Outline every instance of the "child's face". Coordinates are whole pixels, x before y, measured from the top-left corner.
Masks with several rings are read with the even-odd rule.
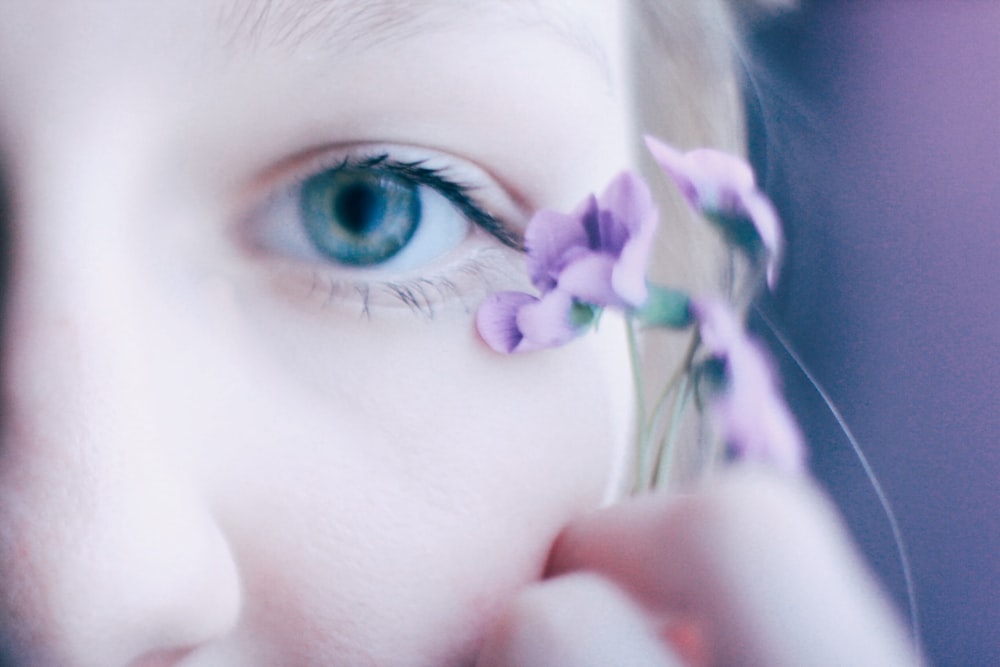
[[[620,323],[606,317],[599,332],[559,351],[501,358],[476,338],[473,311],[487,291],[524,285],[522,261],[470,206],[492,212],[515,236],[538,206],[569,207],[629,162],[618,3],[310,0],[171,0],[167,2],[9,0],[0,15],[0,157],[10,254],[4,303],[2,444],[0,448],[0,627],[9,650],[27,664],[156,667],[167,665],[451,665],[469,662],[483,627],[511,590],[539,575],[553,536],[568,519],[604,501],[614,488],[631,416]]]

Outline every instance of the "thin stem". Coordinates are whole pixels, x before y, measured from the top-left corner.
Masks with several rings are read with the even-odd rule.
[[[646,437],[649,443],[650,455],[650,465],[646,471],[647,477],[643,479],[644,488],[652,490],[656,485],[659,467],[662,455],[663,444],[668,432],[672,431],[675,425],[673,416],[668,417],[664,408],[666,404],[665,399],[676,395],[680,388],[684,374],[675,374],[667,384],[657,404],[661,407],[651,414]]]
[[[645,469],[648,456],[648,440],[646,430],[646,410],[644,392],[644,384],[641,366],[641,357],[633,317],[626,315],[625,320],[628,346],[636,405],[636,426],[635,430],[636,446],[636,475],[633,490],[638,491],[645,476]]]
[[[664,387],[653,406],[650,412],[652,416],[648,431],[651,436],[659,429],[659,423],[661,419],[663,409],[668,399],[682,378],[687,375],[690,370],[694,356],[700,343],[700,334],[696,328],[692,334],[689,344],[682,361]]]
[[[635,492],[653,487],[657,478],[664,444],[658,436],[664,426],[665,410],[668,399],[678,390],[679,386],[686,383],[693,359],[700,343],[700,336],[697,330],[693,332],[682,362],[663,387],[652,409],[648,413],[643,398],[644,385],[639,367],[639,357],[634,322],[627,318],[629,341],[637,399],[636,466],[633,490]],[[673,433],[672,439],[676,438],[679,427],[678,406],[675,401],[675,408],[667,425],[668,430]]]
[[[675,456],[677,441],[684,414],[692,394],[689,385],[689,374],[685,373],[681,376],[676,388],[676,392],[668,429],[656,450],[656,454],[652,469],[651,487],[655,488],[659,483],[661,479],[667,479],[671,470]]]

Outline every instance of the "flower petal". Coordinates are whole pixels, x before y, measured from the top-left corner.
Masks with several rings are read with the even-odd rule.
[[[678,187],[696,209],[732,212],[731,206],[736,202],[734,198],[755,189],[755,178],[751,166],[740,157],[716,149],[702,148],[684,153],[653,137],[645,136],[645,142],[655,160],[668,175],[676,182]]]
[[[749,254],[753,261],[764,261],[768,287],[773,289],[776,283],[783,249],[782,233],[777,213],[767,196],[757,187],[753,171],[749,164],[740,157],[712,149],[699,149],[684,153],[648,135],[645,141],[655,160],[674,181],[693,207],[721,227],[728,242],[741,248]],[[759,256],[763,247],[764,257]]]
[[[693,205],[700,210],[713,210],[732,213],[733,205],[745,194],[756,190],[756,182],[753,169],[743,158],[716,149],[702,148],[683,153],[651,136],[645,136],[645,143],[658,164],[670,176]]]
[[[773,371],[764,350],[747,336],[734,314],[724,303],[714,300],[699,300],[691,305],[700,325],[699,331],[705,348],[717,359],[723,360],[726,376],[722,388],[711,399],[712,412],[724,440],[739,458],[767,462],[792,472],[804,469],[804,447],[801,433],[777,388]]]
[[[586,248],[591,251],[599,251],[602,247],[602,217],[607,218],[607,212],[601,210],[599,204],[595,195],[590,194],[578,208],[580,224],[585,231],[587,239],[587,243]]]
[[[563,345],[582,333],[586,327],[573,322],[573,311],[574,301],[572,295],[558,289],[549,292],[539,299],[520,308],[517,314],[517,327],[523,338],[514,350],[519,352],[541,349]]]
[[[565,268],[559,276],[558,290],[571,295],[579,301],[598,306],[622,307],[627,305],[612,287],[612,277],[615,266],[615,258],[606,254],[590,253],[578,259]]]
[[[590,245],[593,251],[617,256],[628,240],[630,232],[624,223],[624,218],[616,211],[601,207],[595,217],[595,231],[594,242]]]
[[[804,467],[802,435],[776,387],[773,372],[762,349],[747,339],[745,345],[730,352],[728,368],[730,375],[730,386],[718,400],[717,409],[725,426],[726,439],[736,454],[745,459],[773,463],[788,471],[799,471]]]
[[[698,189],[684,161],[684,153],[661,141],[647,134],[644,138],[646,146],[657,163],[675,183],[678,188],[691,205],[697,209],[701,208],[698,196]]]
[[[589,248],[587,233],[581,221],[590,209],[596,213],[596,200],[591,198],[586,201],[573,213],[567,214],[547,209],[540,210],[533,216],[526,229],[525,234],[526,263],[531,281],[540,290],[544,292],[554,288],[560,273],[567,263],[567,256],[574,257],[574,251],[585,250]]]
[[[585,221],[591,238],[590,249],[594,252],[617,255],[627,240],[629,232],[616,212],[600,207],[594,217]]]
[[[744,206],[758,233],[766,253],[766,279],[769,288],[773,290],[776,285],[784,252],[784,241],[780,222],[777,213],[769,199],[757,190],[752,194],[747,196],[744,202]]]
[[[713,400],[713,409],[719,419],[725,440],[739,458],[773,464],[785,470],[796,472],[804,468],[804,450],[801,434],[795,421],[776,388],[772,370],[762,349],[749,340],[745,340],[742,346],[732,350],[728,357],[729,384],[727,389]]]
[[[654,244],[658,215],[654,207],[646,213],[646,219],[639,222],[639,227],[633,233],[623,248],[616,263],[612,276],[612,287],[622,300],[634,307],[642,306],[647,297],[647,275],[649,262]]]
[[[724,357],[732,348],[738,348],[744,335],[741,326],[731,309],[723,302],[717,299],[698,299],[691,302],[692,310],[699,324],[699,334],[703,345],[710,354]]]
[[[617,219],[615,235],[623,234],[622,240],[638,233],[653,220],[655,226],[656,210],[649,188],[641,177],[631,171],[623,171],[616,176],[605,189],[600,198],[599,203],[601,209],[613,212]]]
[[[476,327],[483,340],[494,350],[503,353],[510,353],[516,351],[523,340],[524,336],[520,330],[517,321],[518,313],[525,305],[537,302],[538,298],[524,292],[504,291],[491,294],[478,308],[476,316]]]
[[[752,169],[746,161],[734,155],[713,149],[701,148],[686,153],[683,158],[683,167],[697,188],[701,207],[726,212],[735,210],[742,196],[746,193],[752,192],[756,187],[755,177]]]

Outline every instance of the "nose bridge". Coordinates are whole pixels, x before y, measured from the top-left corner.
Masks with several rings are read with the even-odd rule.
[[[3,348],[3,385],[5,433],[22,431],[28,427],[80,432],[93,428],[122,433],[143,423],[141,405],[136,404],[143,394],[136,385],[142,381],[142,301],[136,252],[129,239],[142,209],[135,195],[137,171],[129,162],[127,144],[110,132],[85,128],[77,139],[55,136],[37,146],[16,172],[12,211],[12,243],[4,317]],[[42,433],[32,433],[28,438],[39,439]]]
[[[171,441],[179,432],[164,420],[166,398],[159,387],[151,342],[160,317],[150,295],[136,228],[143,223],[141,148],[129,131],[105,126],[82,137],[44,144],[18,168],[12,200],[12,258],[4,307],[0,490],[0,623],[35,624],[21,633],[45,639],[59,664],[122,665],[137,656],[196,645],[229,629],[238,615],[239,587],[233,562],[209,508],[202,503],[195,475]]]

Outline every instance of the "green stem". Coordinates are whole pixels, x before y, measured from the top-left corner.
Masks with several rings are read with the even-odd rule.
[[[684,414],[692,395],[689,386],[689,375],[685,373],[680,379],[677,388],[668,430],[656,449],[656,454],[652,469],[651,487],[655,488],[661,479],[667,479],[672,468],[676,450],[676,445]]]
[[[633,317],[626,315],[625,320],[630,361],[632,371],[633,383],[636,405],[636,426],[635,430],[636,446],[636,474],[633,486],[633,491],[638,491],[645,476],[646,462],[648,458],[648,439],[646,429],[646,410],[644,394],[644,385],[641,367],[641,357]]]
[[[696,328],[693,332],[683,360],[667,382],[650,411],[651,419],[646,432],[648,437],[654,437],[660,428],[663,415],[663,410],[667,401],[679,383],[690,371],[693,359],[700,343],[700,336]]]
[[[682,362],[668,381],[653,407],[651,414],[655,414],[661,410],[670,394],[672,390],[683,376],[687,374],[690,369],[694,356],[700,343],[700,334],[696,328],[692,334],[689,344]]]

